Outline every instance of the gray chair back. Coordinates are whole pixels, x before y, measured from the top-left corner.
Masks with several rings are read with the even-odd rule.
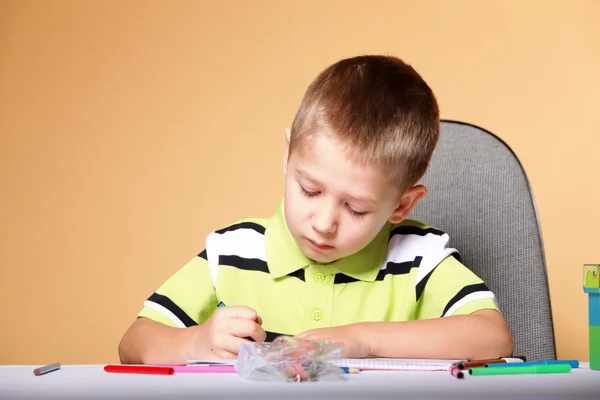
[[[421,181],[428,189],[428,194],[415,208],[408,217],[433,226],[449,234],[451,247],[458,249],[463,263],[479,276],[495,294],[500,308],[512,332],[515,346],[514,355],[522,355],[533,361],[556,358],[555,341],[543,244],[535,202],[525,171],[513,151],[499,138],[484,129],[462,122],[442,120],[440,140],[431,160],[430,167]]]

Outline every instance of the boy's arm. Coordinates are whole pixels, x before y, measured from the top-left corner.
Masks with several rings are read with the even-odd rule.
[[[513,349],[512,336],[502,316],[496,310],[479,310],[472,314],[403,322],[367,322],[329,328],[311,330],[296,336],[316,340],[328,340],[344,346],[344,357],[362,357],[371,356],[401,358],[468,359],[484,359],[511,356]]]
[[[398,325],[397,329],[413,344],[414,351],[418,351],[424,357],[429,357],[434,354],[439,354],[438,358],[480,359],[511,356],[513,349],[512,335],[504,319],[497,306],[494,295],[480,278],[471,271],[454,256],[447,256],[430,272],[428,280],[425,278],[418,282],[416,287],[424,282],[423,290],[416,305],[414,321]],[[377,353],[387,352],[376,344],[372,350]],[[396,346],[391,337],[386,342],[391,348]],[[394,328],[377,327],[384,330]],[[409,348],[404,351],[410,353]]]
[[[316,329],[299,335],[308,338],[330,340],[344,345],[344,354],[349,357],[363,357],[369,355],[385,357],[420,358],[477,359],[510,356],[513,349],[512,336],[494,301],[493,295],[481,280],[453,256],[449,256],[435,267],[426,280],[419,282],[423,288],[415,309],[414,320],[403,322],[365,322],[332,328]],[[409,297],[401,297],[405,300]]]
[[[119,345],[119,355],[121,363],[126,364],[152,364],[175,365],[185,364],[186,361],[193,358],[195,344],[198,340],[196,339],[200,326],[196,326],[183,329],[172,327],[150,319],[142,317],[137,319],[129,328],[124,335]]]
[[[198,330],[200,324],[204,323],[210,316],[211,309],[216,308],[216,296],[207,262],[206,252],[202,252],[192,259],[176,272],[167,280],[144,302],[144,306],[138,314],[136,319],[125,333],[119,345],[119,354],[122,363],[162,364],[169,363],[176,364],[193,352],[194,337]]]
[[[256,341],[265,341],[266,334],[261,327],[262,321],[252,308],[241,306],[236,306],[216,310],[204,324],[192,326],[185,328],[172,327],[148,318],[138,318],[131,326],[123,337],[119,346],[119,355],[122,364],[130,364],[184,365],[190,359],[235,359],[240,345],[248,340],[243,337],[251,337]]]
[[[366,335],[365,340],[370,354],[381,357],[426,358],[466,359],[477,360],[511,356],[513,351],[512,336],[502,316],[496,310],[480,310],[468,315],[459,315],[447,317],[404,322],[364,323],[357,327],[359,336]]]
[[[215,359],[234,358],[241,343],[245,342],[244,337],[251,337],[257,341],[263,341],[266,335],[261,326],[262,322],[255,310],[244,306],[217,308],[217,300],[207,259],[206,252],[203,251],[184,266],[163,284],[145,303],[136,320],[125,333],[119,345],[119,353],[122,363],[164,364],[185,364],[188,359]]]

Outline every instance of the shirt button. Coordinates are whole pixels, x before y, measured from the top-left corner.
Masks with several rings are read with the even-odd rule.
[[[322,316],[322,313],[320,309],[314,309],[312,312],[312,319],[316,321],[317,321],[321,320]]]
[[[323,273],[319,272],[314,275],[314,277],[315,281],[320,283],[324,281],[325,279],[325,275]]]

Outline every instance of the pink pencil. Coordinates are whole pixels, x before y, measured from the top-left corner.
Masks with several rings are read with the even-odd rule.
[[[204,366],[174,366],[172,367],[175,373],[236,373],[235,365],[206,365]]]

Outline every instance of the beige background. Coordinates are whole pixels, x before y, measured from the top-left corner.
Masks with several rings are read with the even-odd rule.
[[[471,122],[497,133],[513,148],[527,169],[538,203],[546,249],[559,357],[587,360],[587,301],[582,289],[582,263],[600,262],[599,241],[600,218],[597,150],[600,145],[600,115],[597,98],[600,88],[600,2],[595,0],[533,1],[316,1],[44,1],[0,0],[0,334],[0,363],[107,363],[117,361],[117,343],[147,297],[162,281],[202,249],[206,233],[245,216],[271,216],[281,198],[283,127],[290,123],[306,86],[321,69],[341,58],[366,53],[393,53],[415,66],[437,93],[443,117]]]

